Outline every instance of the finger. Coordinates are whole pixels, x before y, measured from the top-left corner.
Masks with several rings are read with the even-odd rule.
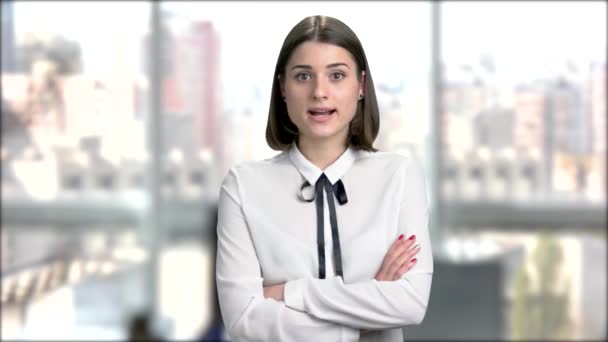
[[[415,241],[415,235],[410,236],[407,240],[403,240],[403,234],[399,236],[398,241],[395,241],[388,251],[384,258],[383,262],[379,271],[379,275],[387,280],[391,278],[389,274],[389,269],[396,259],[400,257]]]
[[[413,257],[411,257],[404,261],[399,268],[395,270],[395,272],[389,275],[388,274],[389,281],[394,281],[399,279],[411,269],[417,262],[417,258]]]
[[[390,253],[394,253],[393,252],[397,245],[398,246],[401,240],[402,240],[404,236],[402,233],[397,239],[389,248],[387,252],[384,256],[383,261],[375,277],[376,280],[385,280],[387,269],[388,271],[388,265],[387,263],[389,256]]]
[[[406,251],[396,260],[391,264],[387,272],[387,276],[391,279],[395,277],[401,267],[409,262],[412,258],[412,257],[418,253],[420,249],[420,245],[416,245]]]
[[[417,262],[417,258],[413,258],[399,269],[392,280],[394,281],[399,279],[413,267]]]
[[[382,264],[380,269],[376,275],[375,279],[379,281],[381,281],[390,280],[388,276],[388,267],[383,264]]]
[[[381,267],[376,276],[376,280],[382,280],[378,278],[383,278],[387,276],[388,267],[395,254],[399,253],[399,249],[403,242],[404,235],[402,233],[393,244],[389,248],[383,259]]]
[[[415,235],[410,236],[408,239],[404,240],[404,236],[405,235],[401,234],[396,241],[392,244],[384,258],[380,269],[377,273],[375,279],[378,280],[391,280],[388,273],[390,265],[394,262],[394,260],[404,253],[415,241]]]
[[[396,260],[391,264],[389,269],[386,273],[386,277],[392,280],[396,277],[403,275],[399,273],[399,269],[408,263],[420,250],[420,246],[416,245],[408,250],[400,256],[400,258]]]
[[[377,273],[374,278],[374,279],[378,281],[382,281],[386,280],[385,275],[384,271],[383,273],[383,269],[381,266],[381,268]]]
[[[406,240],[401,239],[401,240],[396,241],[386,254],[384,262],[385,267],[389,266],[411,247],[415,242],[415,235],[412,235]]]

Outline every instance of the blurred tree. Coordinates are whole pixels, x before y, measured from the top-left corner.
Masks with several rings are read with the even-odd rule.
[[[57,73],[60,75],[69,75],[82,72],[82,54],[80,44],[75,41],[69,40],[63,36],[56,34],[37,35],[32,33],[26,33],[23,40],[16,47],[17,72],[24,73],[31,73],[34,65],[37,61],[42,60],[53,62],[57,67]]]
[[[81,48],[78,42],[69,40],[56,33],[43,32],[38,34],[27,33],[19,40],[16,49],[17,73],[27,74],[26,94],[24,100],[13,104],[18,117],[27,130],[32,140],[37,158],[50,155],[52,147],[57,136],[65,133],[66,125],[65,102],[63,96],[62,80],[64,76],[80,73],[82,69],[82,57]]]
[[[25,124],[29,126],[40,126],[50,122],[60,132],[65,129],[65,118],[63,92],[60,85],[58,68],[56,62],[51,60],[37,59],[33,64],[31,73],[28,80],[27,93],[27,97],[22,117]]]
[[[511,313],[511,338],[518,340],[540,339],[544,340],[553,339],[565,339],[572,338],[572,323],[569,316],[569,281],[565,279],[566,283],[565,289],[559,290],[559,272],[563,259],[563,251],[557,239],[547,234],[543,234],[539,239],[538,243],[532,254],[531,266],[538,282],[534,289],[531,283],[531,278],[526,269],[526,261],[522,264],[514,280],[514,301]]]

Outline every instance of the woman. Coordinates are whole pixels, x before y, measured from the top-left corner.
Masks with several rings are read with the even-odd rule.
[[[425,314],[430,291],[433,266],[428,228],[428,211],[422,170],[416,161],[393,153],[379,152],[372,146],[379,130],[379,115],[371,74],[364,51],[357,37],[344,23],[331,17],[313,16],[304,19],[293,28],[285,39],[276,64],[266,136],[269,147],[282,152],[269,160],[243,163],[231,169],[223,182],[219,202],[217,260],[217,284],[221,311],[228,334],[236,341],[403,341],[401,326],[421,323]]]

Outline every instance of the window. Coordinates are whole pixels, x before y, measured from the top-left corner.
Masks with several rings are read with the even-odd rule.
[[[596,339],[605,337],[605,298],[606,112],[606,3],[330,2],[138,2],[54,3],[2,1],[2,338],[125,339],[131,319],[142,310],[156,313],[154,325],[168,339],[197,339],[212,323],[218,312],[213,299],[214,212],[221,182],[230,167],[243,161],[271,157],[278,153],[268,148],[264,137],[273,71],[282,41],[295,22],[315,13],[335,16],[350,26],[362,40],[373,75],[381,113],[381,128],[376,148],[420,157],[427,174],[432,208],[430,226],[438,271],[430,308],[461,284],[477,296],[473,285],[458,283],[461,270],[487,285],[488,301],[475,301],[487,321],[486,329],[469,330],[465,321],[448,332],[440,313],[449,311],[430,310],[422,327],[406,327],[406,337],[425,339],[482,339],[539,338]],[[552,303],[537,301],[539,292],[532,288],[555,272],[560,275],[557,300],[563,328],[558,335],[537,330],[543,324],[528,319],[526,310],[546,310]],[[538,249],[563,256],[556,268],[538,266]],[[463,294],[451,308],[457,313],[472,307]],[[149,54],[159,45],[161,53]]]

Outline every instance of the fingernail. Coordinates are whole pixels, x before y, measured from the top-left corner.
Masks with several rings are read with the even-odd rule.
[[[411,263],[414,263],[418,261],[416,260],[418,259],[414,258],[412,260],[411,258]]]
[[[402,233],[400,236],[399,234],[398,240],[402,240],[404,236]]]
[[[409,240],[414,240],[415,239],[415,235],[413,235],[409,237]]]

